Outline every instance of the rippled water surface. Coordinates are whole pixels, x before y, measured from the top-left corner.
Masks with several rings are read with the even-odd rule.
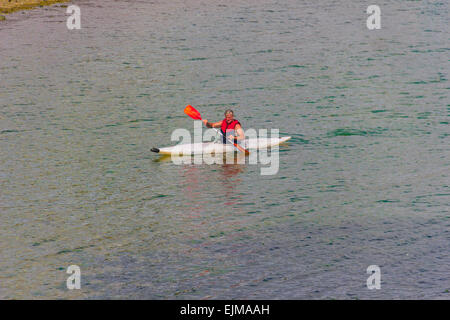
[[[449,146],[449,24],[448,1],[380,1],[382,30],[369,31],[366,26],[366,1],[201,1],[75,1],[81,7],[82,29],[70,31],[66,29],[66,9],[58,5],[9,15],[0,24],[0,298],[88,298],[161,299],[211,298],[324,299],[449,298],[450,283]],[[294,138],[280,149],[280,167],[277,175],[260,176],[261,165],[175,165],[150,152],[150,148],[174,145],[169,139],[174,128],[193,129],[193,121],[182,112],[185,105],[192,104],[207,118],[218,122],[224,110],[231,107],[245,128],[280,128],[280,133]],[[82,268],[82,290],[66,290],[67,267],[74,263]],[[366,289],[366,267],[379,264],[382,274],[381,290]]]

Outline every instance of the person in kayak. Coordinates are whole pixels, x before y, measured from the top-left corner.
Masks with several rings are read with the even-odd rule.
[[[244,132],[240,123],[238,120],[234,119],[234,115],[233,110],[229,109],[225,111],[225,118],[221,121],[213,123],[209,123],[207,119],[202,120],[206,127],[211,128],[221,128],[222,135],[222,141],[224,144],[229,143],[225,137],[227,137],[230,141],[234,141],[234,143],[238,143],[246,138],[245,137]]]

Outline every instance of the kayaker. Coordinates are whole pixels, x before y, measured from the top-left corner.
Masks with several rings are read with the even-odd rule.
[[[209,123],[207,119],[202,120],[206,127],[211,128],[221,128],[222,135],[222,140],[223,144],[228,143],[225,137],[226,137],[235,143],[239,143],[239,142],[244,140],[245,138],[244,132],[240,123],[238,120],[234,119],[234,115],[233,110],[229,109],[225,111],[225,118],[221,121],[213,123]]]

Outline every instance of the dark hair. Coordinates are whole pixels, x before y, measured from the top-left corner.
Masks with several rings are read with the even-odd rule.
[[[224,113],[225,117],[227,113],[231,113],[230,112],[234,115],[234,114],[233,110],[229,109],[227,109]]]

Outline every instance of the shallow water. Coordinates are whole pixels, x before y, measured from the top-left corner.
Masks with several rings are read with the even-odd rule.
[[[227,299],[318,299],[449,298],[450,283],[449,146],[449,66],[448,3],[437,1],[381,1],[382,30],[369,31],[366,27],[366,3],[319,0],[309,3],[298,1],[189,1],[179,2],[78,1],[82,16],[82,30],[67,31],[65,8],[55,6],[11,14],[0,26],[0,298],[22,298]],[[293,136],[288,145],[280,147],[280,169],[276,175],[260,176],[261,165],[175,165],[150,152],[150,148],[173,145],[169,138],[175,128],[193,129],[193,123],[182,111],[190,103],[207,118],[218,122],[225,108],[231,107],[245,128],[280,128],[280,134]],[[66,290],[67,267],[74,263],[82,268],[82,290]],[[366,289],[366,268],[373,264],[381,266],[381,290]]]

